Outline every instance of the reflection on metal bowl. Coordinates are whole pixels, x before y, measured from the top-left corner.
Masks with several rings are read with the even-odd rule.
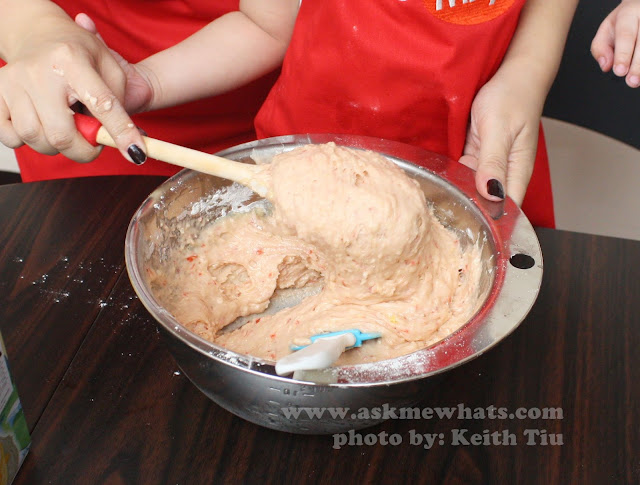
[[[375,138],[346,135],[292,135],[256,141],[230,148],[219,155],[239,161],[268,160],[278,153],[306,144],[333,142],[340,145],[377,151],[396,163],[419,182],[439,219],[470,245],[482,241],[482,287],[486,296],[476,315],[460,329],[431,347],[392,360],[310,372],[295,379],[276,375],[273,362],[235,353],[203,339],[183,327],[156,299],[146,279],[146,268],[170,257],[172,248],[179,244],[185,221],[198,228],[237,208],[238,203],[214,196],[231,185],[228,181],[187,170],[180,172],[157,188],[141,206],[130,223],[125,246],[127,268],[133,287],[146,308],[156,320],[172,354],[183,371],[202,392],[219,405],[240,417],[262,426],[293,433],[326,434],[371,426],[385,419],[384,406],[397,408],[415,405],[444,372],[477,357],[511,333],[529,312],[538,294],[542,276],[542,254],[533,228],[520,209],[509,199],[499,203],[483,200],[476,191],[473,172],[457,162],[412,146]],[[321,418],[304,412],[296,413],[301,408],[332,408],[333,412],[349,409],[343,417],[332,415],[328,409]],[[369,416],[356,411],[362,409],[370,410]],[[257,196],[240,204],[256,202]]]

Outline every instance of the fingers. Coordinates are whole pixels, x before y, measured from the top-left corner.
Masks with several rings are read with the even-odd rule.
[[[615,42],[613,66],[613,71],[616,75],[621,77],[627,75],[634,54],[638,32],[638,20],[636,16],[622,15],[617,15],[614,31],[615,33]]]
[[[127,90],[114,92],[119,99],[123,100],[124,107],[129,113],[138,111],[146,107],[150,101],[152,93],[149,84],[142,78],[134,67],[116,51],[109,48],[99,33],[92,19],[84,13],[80,13],[75,17],[75,22],[84,29],[96,35],[96,36],[110,52],[111,56],[104,56],[100,65],[99,71],[103,74],[103,78],[108,86],[121,86]],[[113,60],[125,75],[125,82],[122,82],[121,75],[113,64]]]
[[[79,68],[75,65],[70,65],[67,77],[70,86],[78,98],[86,107],[101,123],[112,137],[123,156],[136,164],[142,164],[146,159],[146,147],[141,135],[122,105],[117,95],[109,87],[99,73],[92,69]],[[123,93],[126,80],[121,70],[116,70],[122,77],[114,85],[122,87]]]
[[[629,68],[626,77],[626,82],[629,87],[636,88],[640,86],[640,38],[638,38],[638,27],[636,23],[636,35],[633,54]]]
[[[38,113],[39,119],[44,131],[44,136],[47,141],[53,148],[56,153],[61,153],[72,160],[79,162],[88,162],[94,160],[100,153],[102,147],[95,147],[85,139],[76,129],[73,117],[74,112],[65,104],[64,99],[57,98],[52,96],[50,109],[43,109]]]
[[[0,142],[6,146],[13,149],[20,147],[24,144],[21,138],[17,133],[10,118],[9,110],[3,98],[0,95]]]
[[[488,200],[497,201],[504,200],[506,193],[505,188],[506,184],[508,163],[508,158],[511,145],[511,141],[504,136],[505,130],[486,130],[491,134],[482,136],[476,170],[476,187],[479,193]],[[469,160],[466,163],[474,163]]]
[[[90,32],[97,35],[98,33],[95,24],[91,18],[87,14],[83,13],[79,13],[74,19],[77,24],[81,27]]]
[[[94,78],[92,82],[99,96],[104,97],[105,101],[101,103],[98,101],[98,96],[92,95],[90,90],[86,90],[88,94],[83,101],[87,107],[102,123],[117,144],[123,156],[137,164],[145,163],[146,157],[146,148],[138,129],[134,125],[119,100],[124,100],[126,95],[125,89],[127,84],[126,69],[130,68],[129,64],[118,52],[108,49],[112,56],[104,56],[101,60],[99,70],[102,74],[104,85]],[[104,45],[108,47],[100,35],[94,22],[87,14],[81,13],[75,17],[75,22],[84,29],[96,35]],[[107,86],[114,88],[114,97],[110,102],[107,98],[108,94],[103,90]],[[96,106],[87,105],[87,100],[91,105],[96,99]]]
[[[515,152],[511,154],[509,162],[509,168],[507,176],[507,193],[519,207],[524,200],[529,182],[531,178],[535,161],[536,152],[535,148],[531,151],[527,151]],[[533,147],[537,146],[536,142]]]
[[[39,113],[34,105],[28,98],[12,107],[12,111],[16,113],[10,122],[16,137],[18,141],[14,140],[14,147],[26,144],[39,153],[50,155],[61,153],[73,160],[80,162],[87,162],[96,158],[99,154],[101,149],[93,146],[88,142],[76,131],[72,116],[73,112],[67,107],[62,105],[56,110],[45,110]],[[60,116],[63,112],[67,116]],[[52,114],[48,118],[48,113]]]
[[[57,72],[34,70],[39,76],[28,69],[7,75],[7,70],[0,80],[0,91],[3,95],[3,102],[0,108],[2,123],[2,141],[9,146],[15,147],[26,144],[39,153],[50,155],[61,153],[73,160],[80,162],[87,162],[97,158],[101,149],[93,146],[78,133],[72,118],[73,114],[67,103],[69,98],[76,97],[66,94],[66,84],[63,80],[64,68],[57,67]]]
[[[499,201],[504,199],[507,194],[518,205],[522,204],[533,169],[537,144],[537,136],[527,136],[521,131],[514,141],[506,134],[508,130],[495,127],[485,130],[484,135],[474,147],[469,147],[458,161],[476,171],[475,179],[476,188],[482,197],[492,201]]]
[[[601,24],[592,41],[591,48],[592,55],[599,65],[603,72],[608,72],[613,67],[614,57],[615,33],[613,24],[610,19],[611,15],[601,23]]]
[[[27,144],[36,151],[48,155],[56,155],[58,152],[48,141],[45,136],[44,131],[36,110],[29,96],[24,92],[19,92],[7,100],[7,105],[14,131],[20,139],[23,144]]]
[[[623,3],[604,19],[595,35],[591,45],[591,53],[598,62],[601,68],[605,72],[612,70],[617,77],[625,77],[627,85],[634,88],[640,86],[640,40],[638,36],[640,29],[640,8],[635,4]]]
[[[91,18],[86,13],[80,13],[75,17],[75,21],[79,26],[95,35],[109,51],[112,57],[108,56],[104,56],[101,60],[99,70],[106,84],[111,87],[118,99],[123,99],[125,94],[126,82],[126,74],[119,72],[118,67],[124,71],[130,66],[127,61],[117,52],[109,48],[99,33],[95,24]]]

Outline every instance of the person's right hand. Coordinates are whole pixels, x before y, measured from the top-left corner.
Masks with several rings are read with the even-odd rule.
[[[91,28],[93,22],[85,15],[76,22],[62,13],[58,15],[47,14],[34,23],[34,32],[27,38],[22,39],[7,60],[7,65],[0,69],[0,142],[11,148],[16,148],[24,144],[43,154],[61,153],[77,162],[89,162],[99,155],[100,149],[89,144],[75,128],[71,107],[79,101],[100,121],[115,141],[124,157],[139,164],[144,162],[146,149],[141,135],[129,116],[124,106],[127,87],[127,63],[113,54]],[[136,95],[128,101],[133,110],[140,109],[145,100]]]

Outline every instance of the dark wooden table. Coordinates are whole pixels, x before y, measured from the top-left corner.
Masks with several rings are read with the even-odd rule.
[[[162,342],[153,321],[132,291],[124,266],[123,247],[126,228],[134,210],[163,179],[152,177],[103,177],[0,186],[0,325],[33,440],[32,448],[16,479],[15,484],[375,483],[434,482],[459,483],[640,483],[640,242],[550,230],[537,230],[546,262],[542,291],[530,315],[512,335],[481,357],[448,373],[442,384],[420,404],[420,409],[457,407],[452,418],[401,420],[396,418],[346,437],[352,442],[336,450],[339,437],[293,435],[265,429],[239,419],[208,400],[183,375]],[[525,414],[525,418],[490,419],[491,406]],[[424,433],[437,436],[431,450],[416,442]],[[544,408],[556,410],[555,419],[543,419]],[[485,414],[484,419],[468,419],[471,412]],[[395,444],[380,444],[394,434]],[[471,443],[474,432],[483,442]]]

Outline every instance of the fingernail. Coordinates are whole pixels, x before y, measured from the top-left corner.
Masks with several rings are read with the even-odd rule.
[[[606,59],[604,57],[600,57],[598,60],[599,65],[601,69],[604,69],[606,64]]]
[[[504,199],[505,197],[504,189],[500,181],[496,179],[490,179],[487,183],[487,190],[490,195]]]
[[[637,87],[640,86],[640,77],[639,77],[635,75],[629,78],[628,81],[629,86],[633,87]]]
[[[127,151],[133,162],[137,165],[142,165],[146,161],[147,157],[145,153],[136,145],[132,144]]]

